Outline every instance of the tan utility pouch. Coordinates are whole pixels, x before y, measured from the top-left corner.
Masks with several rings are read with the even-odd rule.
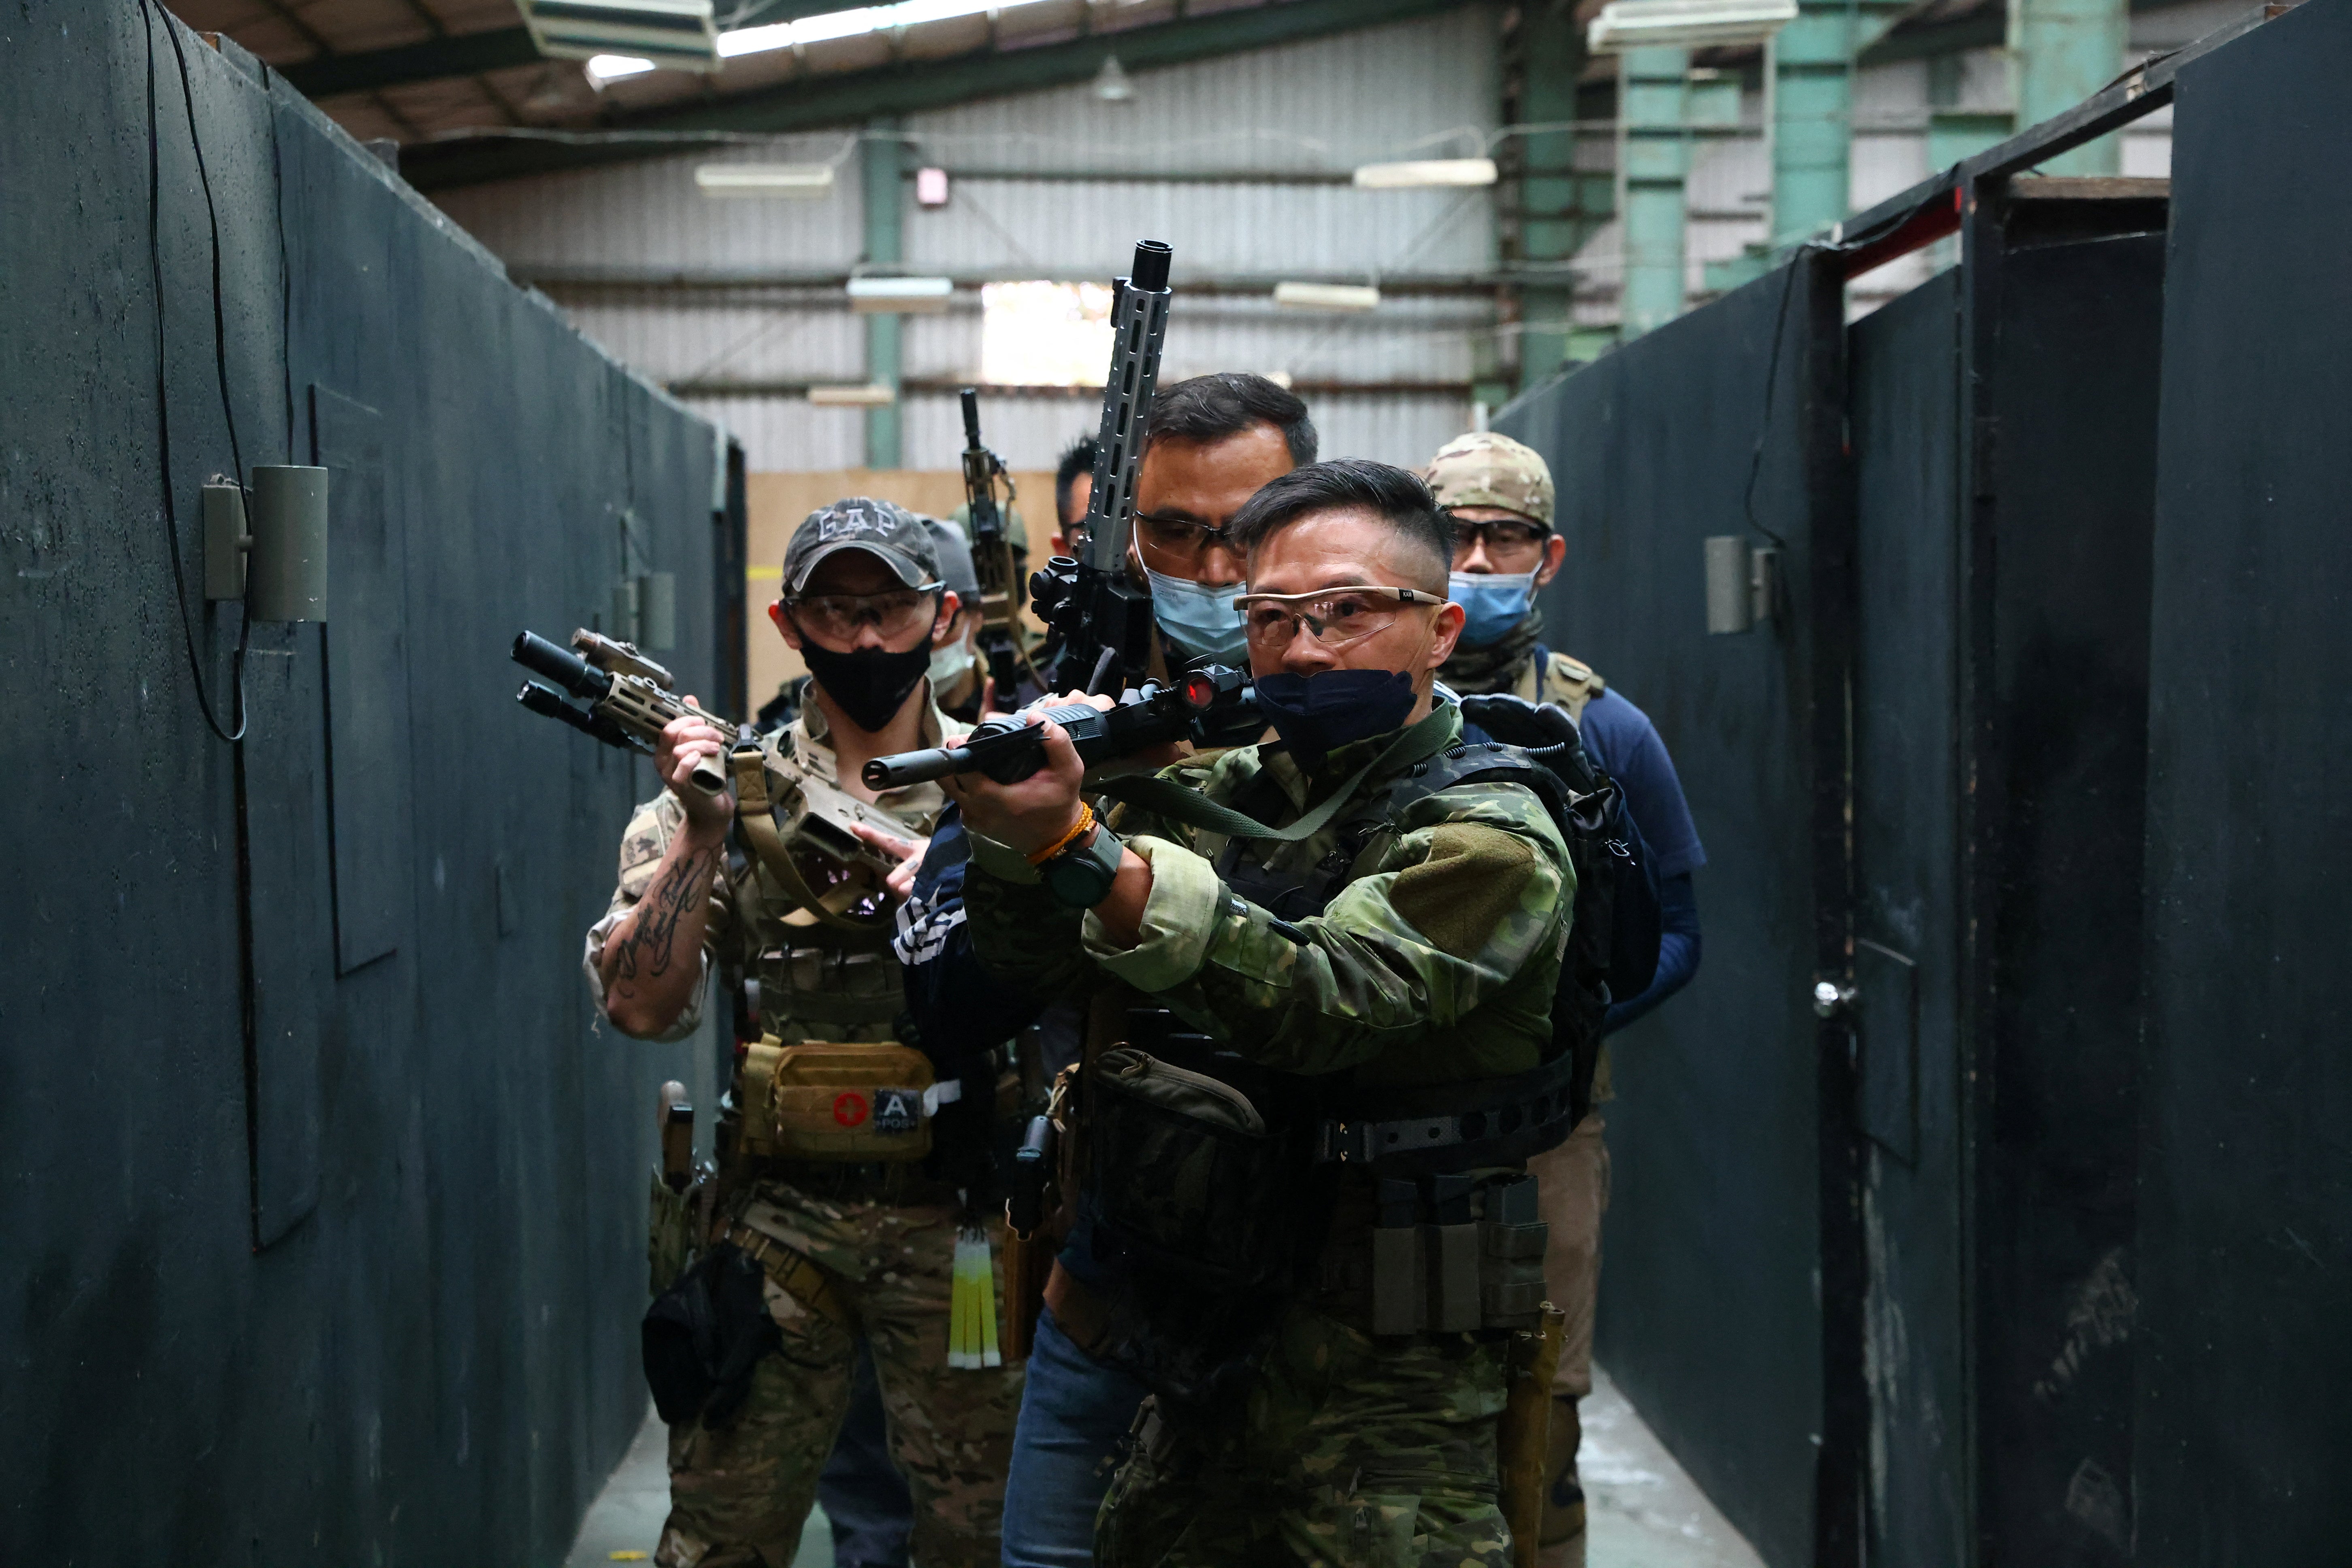
[[[803,1042],[787,1046],[771,1035],[748,1048],[741,1070],[744,1103],[743,1146],[745,1152],[785,1159],[856,1162],[910,1162],[925,1158],[931,1146],[930,1115],[940,1099],[929,1058],[912,1047],[893,1043]]]

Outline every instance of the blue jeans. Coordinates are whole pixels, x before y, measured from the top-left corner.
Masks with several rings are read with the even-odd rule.
[[[1116,1466],[1120,1441],[1127,1436],[1147,1390],[1127,1373],[1091,1359],[1061,1331],[1049,1310],[1040,1315],[1027,1368],[1005,1493],[1002,1531],[1003,1563],[1009,1568],[1092,1568],[1096,1516]]]
[[[832,1454],[817,1482],[817,1497],[832,1530],[835,1568],[907,1568],[912,1521],[910,1489],[892,1459],[885,1415],[870,1349],[860,1340],[849,1404]]]

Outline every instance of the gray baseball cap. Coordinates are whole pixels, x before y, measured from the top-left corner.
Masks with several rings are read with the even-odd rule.
[[[976,606],[980,592],[975,567],[965,537],[953,524],[927,517],[921,519],[930,534],[937,552],[940,577],[966,607]]]
[[[786,594],[801,593],[813,571],[827,557],[845,549],[865,550],[887,564],[908,587],[934,587],[941,582],[939,552],[924,521],[896,503],[864,497],[846,498],[812,512],[795,530],[785,553],[782,574]]]

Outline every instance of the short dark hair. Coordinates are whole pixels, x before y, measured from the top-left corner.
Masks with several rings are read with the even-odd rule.
[[[1307,465],[1267,483],[1236,511],[1225,532],[1243,552],[1255,551],[1268,537],[1304,517],[1327,510],[1359,508],[1370,510],[1389,523],[1396,533],[1433,557],[1440,577],[1449,572],[1454,556],[1455,531],[1453,517],[1438,506],[1424,481],[1410,470],[1367,459],[1349,458]]]
[[[1097,438],[1090,435],[1082,435],[1060,457],[1055,480],[1055,517],[1058,524],[1070,521],[1067,516],[1075,480],[1082,474],[1091,476],[1097,464],[1099,449]]]
[[[1156,390],[1149,416],[1147,444],[1168,437],[1203,445],[1234,436],[1258,422],[1271,424],[1281,433],[1295,465],[1303,466],[1316,462],[1318,438],[1303,400],[1270,379],[1255,374],[1228,372],[1195,376]]]

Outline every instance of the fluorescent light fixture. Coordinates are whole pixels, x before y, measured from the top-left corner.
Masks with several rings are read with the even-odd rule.
[[[707,196],[720,197],[819,199],[832,193],[835,174],[831,164],[723,163],[698,165],[694,173],[697,184]]]
[[[946,310],[954,289],[950,278],[866,277],[849,279],[847,291],[853,310],[857,313],[935,313]]]
[[[871,383],[861,384],[838,384],[811,385],[807,391],[807,402],[815,406],[878,406],[890,405],[898,400],[895,390],[886,384]]]
[[[719,58],[711,0],[516,0],[519,10],[539,53],[547,57],[591,59],[605,56],[639,63],[638,71],[660,66],[708,72],[719,68]],[[597,71],[604,79],[637,73],[636,69]]]
[[[1612,0],[1589,25],[1588,46],[1592,52],[1618,52],[1640,47],[1720,47],[1764,42],[1798,16],[1797,0]]]
[[[1356,187],[1382,189],[1444,186],[1485,186],[1496,184],[1498,168],[1492,158],[1481,158],[1409,161],[1360,165],[1354,170],[1353,183]]]
[[[793,40],[794,23],[786,22],[739,29],[719,34],[716,49],[722,58],[730,58],[743,55],[789,47]]]
[[[1375,310],[1381,302],[1378,287],[1285,281],[1277,283],[1273,295],[1275,304],[1280,308],[1333,311],[1359,311]]]
[[[645,58],[605,54],[591,57],[586,62],[585,68],[592,79],[592,83],[599,89],[607,82],[649,72],[656,68],[654,61]]]
[[[743,28],[719,35],[717,48],[720,58],[732,58],[742,55],[831,41],[988,12],[994,0],[902,0],[901,4],[846,8],[784,22]]]

